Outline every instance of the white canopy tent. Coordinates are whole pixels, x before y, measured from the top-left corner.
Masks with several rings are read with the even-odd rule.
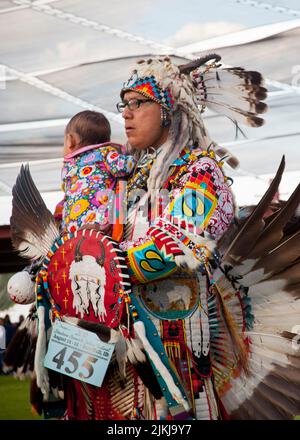
[[[165,53],[174,55],[179,63],[216,49],[225,64],[260,70],[265,75],[270,94],[266,125],[259,129],[244,128],[245,138],[235,139],[235,126],[225,118],[208,112],[204,117],[214,139],[239,156],[241,167],[237,172],[227,171],[234,179],[233,187],[239,204],[255,203],[267,186],[278,165],[282,154],[286,154],[287,172],[281,191],[283,199],[288,196],[300,177],[300,160],[298,114],[300,99],[300,67],[297,63],[300,43],[300,11],[297,7],[297,1],[287,0],[262,2],[249,0],[205,1],[191,0],[187,4],[178,0],[167,1],[69,0],[1,0],[0,5],[0,178],[0,224],[8,224],[11,206],[11,190],[22,162],[30,162],[32,173],[37,185],[51,208],[59,200],[61,153],[64,126],[72,115],[84,108],[93,108],[104,112],[111,121],[114,140],[124,142],[122,119],[116,112],[115,104],[119,98],[119,91],[134,60],[143,56]]]

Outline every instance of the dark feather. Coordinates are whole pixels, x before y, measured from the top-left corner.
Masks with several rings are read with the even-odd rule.
[[[10,221],[11,227],[12,241],[13,245],[23,256],[34,259],[45,256],[55,240],[59,235],[53,216],[46,206],[32,179],[28,165],[22,166],[12,192],[13,196],[12,211],[12,215]]]
[[[16,373],[18,369],[22,369],[22,372],[25,373],[28,371],[33,371],[33,362],[37,337],[37,320],[35,312],[35,307],[33,307],[21,327],[17,329],[14,335],[6,349],[3,359],[4,365]]]
[[[155,399],[159,399],[163,397],[163,394],[156,376],[151,365],[148,359],[145,363],[141,363],[133,364],[133,366],[139,376],[144,384],[149,390],[154,397]]]
[[[277,376],[276,372],[272,372],[264,378],[264,382],[259,383],[250,398],[243,402],[241,406],[236,409],[231,415],[235,419],[254,420],[290,420],[294,418],[294,416],[300,413],[300,406],[299,393],[295,392],[295,384],[292,388],[285,379],[284,383],[281,378],[279,378],[277,369]],[[287,389],[283,389],[283,384],[287,385]]]
[[[266,255],[262,252],[260,258],[251,270],[255,270],[263,268],[265,273],[270,277],[272,275],[282,271],[283,268],[291,265],[296,262],[299,257],[300,239],[300,231],[295,234]]]
[[[194,60],[186,64],[178,66],[180,73],[187,75],[188,74],[192,71],[198,68],[206,63],[211,60],[216,60],[214,61],[219,62],[221,60],[221,56],[213,53],[214,54],[209,54],[200,58],[196,60]]]
[[[223,147],[217,147],[215,151],[220,158],[221,161],[225,160],[228,165],[233,168],[237,168],[239,164],[239,162],[237,158],[231,154],[228,150]],[[239,126],[238,129],[240,130]]]
[[[58,396],[58,393],[63,393],[64,391],[63,375],[50,369],[48,369],[48,373],[49,381],[50,388],[55,395]]]
[[[232,242],[223,258],[224,263],[229,257],[229,263],[233,257],[236,260],[248,254],[255,244],[257,239],[264,227],[263,215],[267,210],[277,191],[281,180],[285,165],[284,155],[275,177],[267,191],[257,206],[241,229],[236,237]],[[253,244],[251,246],[249,250],[249,244]]]
[[[43,395],[40,389],[37,385],[36,381],[36,377],[35,377],[31,379],[30,384],[30,403],[37,414],[42,415],[43,409]]]
[[[101,340],[106,343],[110,341],[111,337],[111,329],[103,324],[99,323],[96,323],[88,321],[81,319],[79,319],[77,325],[82,328],[91,332],[96,333],[100,340]]]
[[[274,246],[274,243],[278,243],[284,235],[283,229],[295,212],[296,208],[300,203],[300,183],[282,209],[277,212],[273,219],[262,232],[258,238],[257,242],[252,250],[248,255],[248,258],[255,258],[259,255],[261,256],[271,249],[272,245]]]

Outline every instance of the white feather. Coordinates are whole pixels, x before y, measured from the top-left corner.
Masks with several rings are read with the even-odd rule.
[[[123,335],[122,331],[119,331],[114,333],[118,333],[118,339],[115,343],[115,349],[116,359],[121,376],[121,377],[125,378],[126,376],[126,357],[127,347],[125,339]]]
[[[41,390],[41,391],[44,396],[44,400],[48,400],[50,387],[49,386],[49,379],[47,370],[44,366],[44,361],[46,353],[46,341],[45,318],[45,309],[42,305],[37,308],[38,322],[38,335],[34,363],[34,367],[36,375],[37,385]]]
[[[189,404],[184,398],[180,390],[176,385],[170,373],[161,360],[159,355],[153,348],[147,338],[145,329],[144,325],[142,321],[135,321],[134,324],[134,328],[137,335],[140,339],[143,344],[145,350],[149,356],[156,368],[159,373],[164,380],[173,398],[180,404],[184,407],[186,411],[189,411]]]
[[[137,364],[135,363],[139,362],[143,363],[146,362],[146,358],[144,352],[142,351],[143,345],[140,340],[133,338],[126,338],[127,350],[127,359],[133,364]]]

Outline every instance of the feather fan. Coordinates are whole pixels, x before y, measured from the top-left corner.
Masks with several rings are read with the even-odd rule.
[[[184,65],[179,66],[180,73],[190,74],[192,81],[198,92],[197,96],[197,100],[203,111],[206,107],[216,112],[226,116],[237,123],[248,125],[254,127],[259,127],[264,124],[264,119],[256,115],[267,112],[267,104],[263,102],[267,97],[267,90],[264,86],[264,82],[261,73],[247,70],[241,67],[222,67],[220,55],[214,54],[208,54],[208,55]]]
[[[12,215],[10,220],[11,228],[12,242],[15,249],[24,257],[34,260],[46,256],[52,245],[55,240],[59,236],[59,232],[56,226],[54,218],[50,211],[47,208],[39,192],[34,183],[30,173],[28,164],[24,168],[23,164],[12,191],[13,196],[12,207]]]
[[[21,325],[18,328],[6,349],[3,360],[4,364],[4,370],[14,372],[19,378],[23,378],[28,373],[32,373],[33,369],[35,350],[37,338],[37,322],[36,307],[32,306],[28,315]]]
[[[222,320],[222,313],[216,313],[217,307],[216,298],[211,298],[210,324],[212,339],[211,347],[213,367],[217,391],[227,412],[235,419],[291,419],[300,414],[300,347],[299,342],[300,304],[300,226],[297,210],[300,200],[300,186],[297,187],[286,203],[280,203],[276,211],[269,210],[274,195],[277,191],[284,167],[284,158],[276,175],[267,192],[249,216],[241,222],[237,222],[226,232],[232,240],[222,239],[219,246],[222,250],[221,265],[215,269],[212,275],[223,294],[223,298],[230,313],[234,319],[237,330],[248,345],[248,360],[249,372],[248,376],[232,359],[231,347],[228,341],[228,332]],[[270,211],[271,217],[265,216]]]

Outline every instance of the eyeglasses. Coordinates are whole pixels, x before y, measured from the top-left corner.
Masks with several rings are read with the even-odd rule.
[[[124,111],[126,107],[132,111],[133,111],[137,109],[141,106],[141,104],[148,102],[153,102],[153,100],[149,99],[138,99],[134,98],[132,99],[131,99],[127,102],[118,102],[116,106],[118,111],[121,113]]]

